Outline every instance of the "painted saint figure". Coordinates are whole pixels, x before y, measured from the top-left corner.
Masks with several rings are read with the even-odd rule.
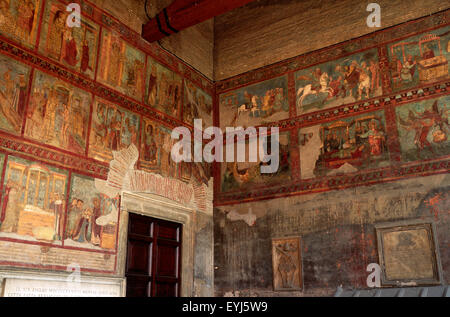
[[[60,60],[62,54],[63,39],[65,31],[66,25],[66,21],[64,11],[58,10],[54,15],[52,24],[51,29],[48,33],[47,50],[51,55],[54,59]]]
[[[30,41],[31,34],[34,24],[35,6],[32,0],[24,0],[19,2],[18,9],[17,23],[16,21],[17,27],[17,33],[18,37],[28,42]]]
[[[148,104],[154,106],[156,102],[157,98],[157,88],[158,90],[157,83],[157,72],[156,67],[157,66],[153,65],[152,66],[151,74],[149,79],[148,98]]]
[[[429,44],[425,46],[425,49],[422,55],[422,59],[424,60],[434,58],[435,56],[434,52],[431,45]]]
[[[379,156],[384,153],[383,152],[383,146],[385,139],[384,133],[383,132],[378,130],[377,128],[377,124],[375,120],[371,120],[369,124],[369,131],[366,133],[359,136],[362,138],[368,138],[368,140],[370,148],[370,155],[373,156]]]
[[[153,133],[153,125],[149,124],[146,129],[144,144],[144,160],[150,162],[155,163],[156,159],[157,149],[154,136]]]
[[[9,178],[6,184],[3,201],[0,220],[1,223],[0,228],[0,232],[15,233],[17,232],[19,217],[21,203],[20,205],[20,185]]]
[[[92,199],[93,206],[92,211],[92,229],[91,242],[95,245],[100,245],[101,231],[101,226],[96,223],[97,219],[102,216],[101,205],[101,200],[97,197]]]
[[[63,236],[64,213],[64,199],[63,201],[64,196],[61,194],[57,193],[54,193],[50,194],[51,201],[49,207],[49,209],[53,211],[55,215],[55,228],[54,226],[55,235],[54,239],[57,240],[61,239]]]
[[[413,77],[415,73],[416,61],[413,61],[413,57],[410,55],[408,55],[407,60],[403,65],[400,73],[401,77],[404,82],[411,82],[413,81]]]
[[[85,39],[83,42],[82,47],[81,66],[81,71],[84,72],[88,71],[88,70],[92,71],[92,67],[89,65],[90,61],[90,51],[88,41]]]
[[[63,59],[67,64],[73,67],[77,65],[78,60],[77,59],[77,44],[75,39],[73,36],[73,29],[68,29],[64,34],[65,40],[63,53],[64,51]]]
[[[65,237],[66,238],[74,239],[75,233],[76,225],[78,222],[80,211],[78,207],[79,205],[78,199],[74,198],[69,208],[68,212],[68,216],[66,232]]]
[[[14,22],[15,22],[10,12],[10,4],[8,0],[0,0],[0,29],[4,31],[5,33],[12,34],[14,33],[14,27],[15,29]]]

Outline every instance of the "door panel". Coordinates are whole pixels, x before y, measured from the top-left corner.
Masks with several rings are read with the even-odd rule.
[[[129,227],[126,274],[127,280],[127,296],[132,297],[174,297],[179,295],[181,280],[180,274],[181,270],[180,264],[181,256],[181,237],[182,225],[139,215],[130,214],[129,221]]]
[[[176,283],[167,283],[157,282],[156,285],[156,293],[155,297],[176,297],[178,296],[177,292],[178,286]]]
[[[179,233],[179,228],[177,227],[173,227],[169,224],[160,224],[159,229],[159,233],[158,237],[160,238],[164,238],[176,241],[178,242],[179,240],[179,236],[178,231]]]
[[[127,292],[126,296],[129,297],[150,297],[151,289],[151,281],[150,279],[146,277],[134,276],[127,276]]]
[[[159,243],[158,246],[157,269],[157,276],[172,277],[177,278],[178,272],[178,246],[169,246]]]
[[[151,264],[152,246],[152,242],[134,240],[130,239],[128,242],[128,256],[129,254],[128,263],[128,273],[139,273],[145,275],[151,275]]]

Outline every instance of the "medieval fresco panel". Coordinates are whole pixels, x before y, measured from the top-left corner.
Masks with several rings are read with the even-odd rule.
[[[140,125],[140,119],[139,115],[128,111],[114,104],[96,97],[93,109],[91,130],[89,144],[89,156],[100,161],[108,162],[113,159],[112,151],[119,151],[133,144],[138,148]]]
[[[110,197],[96,187],[99,187],[94,179],[78,175],[73,175],[72,177],[67,218],[64,235],[64,245],[83,248],[115,250],[118,232],[119,212],[119,194],[115,197]]]
[[[449,120],[450,110],[448,106],[450,103],[450,96],[444,96],[439,98],[403,105],[396,108],[397,124],[399,135],[402,157],[403,161],[426,160],[450,154],[450,144],[449,133],[450,135]]]
[[[25,132],[26,136],[41,142],[80,154],[84,154],[86,149],[86,143],[88,131],[90,108],[92,101],[92,95],[61,80],[41,72],[36,71],[33,82],[27,114],[27,118]]]
[[[40,42],[39,51],[46,56],[91,78],[94,77],[97,55],[98,42],[99,38],[99,26],[93,22],[83,17],[81,19],[81,27],[68,27],[66,22],[69,14],[66,10],[66,6],[58,1],[54,0],[47,3],[44,13],[44,18]]]
[[[0,34],[30,48],[35,46],[38,30],[39,18],[42,2],[42,0],[0,0]]]
[[[97,81],[119,91],[121,93],[138,100],[142,100],[144,84],[145,55],[139,50],[131,46],[121,39],[120,36],[104,28],[102,32],[101,48],[99,62],[99,67],[97,77]]]
[[[26,108],[29,79],[31,71],[30,67],[24,65],[5,56],[0,56],[0,80],[2,83],[0,86],[0,129],[15,133],[16,134],[20,134],[25,113]]]
[[[181,119],[181,114],[182,98],[181,93],[182,89],[182,79],[179,75],[158,63],[148,56],[147,63],[147,79],[146,87],[147,85],[146,94],[146,103],[160,111],[178,119]]]
[[[414,87],[424,84],[427,84],[449,78],[450,40],[450,25],[443,28],[414,36],[388,45],[389,63],[389,67],[391,78],[391,84],[394,91],[397,91]]]
[[[1,208],[0,229],[0,238],[9,238],[37,242],[61,244],[65,219],[66,190],[68,173],[65,171],[12,156],[9,156],[7,161],[6,170],[3,187],[3,196]]]
[[[301,177],[303,179],[355,172],[363,169],[384,167],[389,165],[389,155],[387,147],[387,142],[386,125],[383,110],[354,117],[344,118],[337,121],[300,129],[299,134]]]
[[[273,122],[289,118],[289,108],[287,82],[287,75],[245,87],[229,92],[220,95],[220,114],[221,128],[235,126],[241,126],[245,127],[262,125]]]
[[[161,174],[165,176],[176,178],[178,173],[179,164],[175,163],[171,158],[171,151],[172,147],[177,141],[171,138],[172,131],[168,128],[154,122],[147,118],[143,118],[142,137],[140,157],[140,168],[147,171]]]
[[[380,96],[382,92],[379,61],[377,49],[373,49],[336,60],[331,61],[301,70],[295,73],[296,87],[296,101],[297,115],[330,108],[358,101]]]
[[[202,127],[205,128],[213,126],[212,111],[212,97],[206,93],[201,89],[195,86],[191,81],[185,80],[184,95],[183,121],[188,124],[193,125],[194,123],[194,119],[202,119]]]
[[[221,165],[221,182],[222,192],[232,191],[233,190],[248,189],[253,185],[274,185],[291,180],[290,153],[290,131],[285,131],[279,133],[279,165],[278,170],[274,173],[269,173],[265,174],[261,173],[261,166],[263,164],[263,158],[257,156],[257,162],[250,162],[249,157],[249,148],[257,148],[258,140],[246,140],[245,145],[246,157],[245,162],[237,162],[237,155],[236,157],[237,148],[235,143],[235,157],[234,162],[223,162]],[[273,150],[271,144],[271,137],[263,138],[263,145],[268,153]],[[227,144],[224,148],[224,157],[226,157]]]

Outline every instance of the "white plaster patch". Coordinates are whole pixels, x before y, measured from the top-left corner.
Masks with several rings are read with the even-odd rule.
[[[336,169],[333,170],[326,174],[328,175],[328,176],[340,174],[353,173],[358,171],[358,169],[354,167],[350,164],[348,163],[343,164],[340,168]]]
[[[227,213],[227,218],[232,221],[237,221],[241,220],[248,224],[249,226],[253,226],[255,224],[256,220],[256,215],[252,213],[252,209],[250,208],[248,213],[244,214],[239,213],[234,210],[231,211]]]
[[[318,126],[308,127],[300,130],[300,133],[310,135],[312,134],[311,138],[303,145],[299,145],[300,151],[300,155],[301,177],[302,179],[315,178],[314,172],[315,164],[319,157],[322,144],[319,133],[320,129],[320,125],[316,125]]]

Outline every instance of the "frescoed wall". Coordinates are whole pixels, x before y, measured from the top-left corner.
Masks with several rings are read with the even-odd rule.
[[[449,239],[449,129],[450,77],[448,72],[449,44],[449,10],[433,16],[413,21],[242,74],[216,83],[216,111],[221,127],[258,125],[280,128],[280,137],[289,130],[289,167],[274,183],[269,176],[258,182],[250,167],[240,163],[225,162],[216,165],[215,176],[221,183],[215,185],[214,232],[215,254],[215,292],[217,296],[333,296],[339,287],[346,289],[367,289],[368,264],[380,262],[381,250],[377,242],[377,226],[388,223],[394,227],[401,222],[416,221],[420,223],[430,221],[435,225],[436,246],[440,255],[439,264],[442,268],[442,284],[449,284],[449,254],[447,246]],[[297,263],[292,257],[284,262],[284,273],[293,275],[297,267],[302,266],[301,290],[294,282],[280,293],[276,281],[280,270],[272,266],[272,242],[280,240],[290,240],[301,238],[301,263]],[[287,108],[283,116],[266,121],[252,118],[252,109],[259,109],[258,102],[252,103],[252,95],[260,96],[254,87],[269,89],[268,83],[285,83]],[[421,267],[433,259],[424,255],[415,268]],[[416,251],[421,248],[412,241],[409,247]],[[397,280],[398,287],[407,285]],[[229,144],[236,141],[225,138]],[[284,254],[290,254],[287,245]],[[399,260],[395,265],[405,266]]]
[[[228,162],[220,163],[215,173],[216,179],[220,178],[220,184],[215,185],[216,205],[236,204],[240,202],[321,191],[381,182],[385,180],[421,176],[413,171],[426,171],[430,173],[447,173],[449,125],[448,116],[449,73],[448,62],[450,37],[446,11],[435,15],[434,20],[424,18],[340,44],[233,77],[216,83],[217,104],[215,108],[221,127],[256,126],[277,127],[283,130],[291,130],[290,147],[290,170],[277,181],[248,182],[236,192],[238,182],[233,185],[233,163]],[[241,178],[238,167],[234,174]],[[432,164],[430,160],[438,160],[439,164]],[[402,167],[393,171],[392,166]]]
[[[197,172],[193,178],[190,164],[181,166],[172,161],[170,155],[171,147],[177,141],[171,139],[171,131],[178,126],[190,126],[190,122],[183,123],[182,116],[184,106],[183,87],[191,86],[198,111],[197,116],[204,116],[208,125],[212,124],[212,94],[214,90],[212,82],[155,44],[149,44],[128,27],[87,1],[82,1],[81,27],[69,27],[66,23],[69,13],[66,9],[68,2],[63,0],[1,0],[0,8],[0,268],[29,268],[47,271],[66,271],[69,265],[76,263],[83,274],[120,276],[122,268],[119,263],[124,251],[120,248],[121,216],[119,192],[105,190],[111,162],[119,156],[120,151],[138,149],[136,168],[143,172],[160,174],[167,180],[171,179],[201,186],[210,180]],[[206,268],[195,267],[201,272]],[[208,219],[212,224],[212,215]]]
[[[450,223],[449,212],[449,175],[434,175],[418,179],[413,179],[307,195],[296,196],[217,207],[214,212],[215,272],[215,296],[295,297],[300,296],[334,296],[339,286],[345,289],[367,289],[367,279],[370,273],[366,267],[371,263],[379,263],[375,225],[383,223],[395,224],[405,219],[413,219],[419,221],[433,221],[436,227],[437,245],[440,255],[444,285],[450,280],[450,254],[447,247],[450,239],[448,229]],[[302,243],[301,252],[303,275],[302,279],[303,285],[302,291],[290,286],[288,290],[278,291],[274,288],[272,280],[277,273],[272,268],[271,240],[290,237],[301,237]],[[405,274],[410,271],[400,260],[396,265],[401,265]],[[425,264],[428,259],[422,252],[421,258]],[[253,217],[252,221],[245,221],[249,214]],[[417,251],[417,245],[410,246]]]
[[[42,54],[92,79],[95,73],[100,28],[96,23],[89,19],[82,17],[80,28],[69,28],[66,23],[69,12],[66,11],[66,6],[58,1],[47,1],[45,6],[43,28],[40,39],[39,50]]]

